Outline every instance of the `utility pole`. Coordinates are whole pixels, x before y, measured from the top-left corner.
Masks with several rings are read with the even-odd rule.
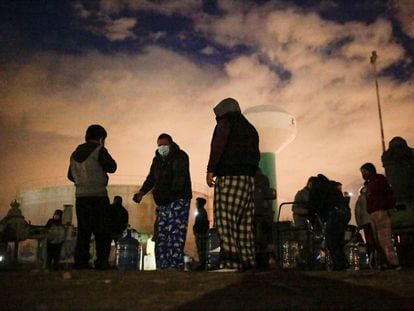
[[[384,153],[385,149],[385,145],[384,134],[383,124],[381,107],[380,103],[379,90],[377,75],[376,65],[376,61],[378,57],[376,51],[372,51],[372,55],[371,56],[370,61],[373,66],[374,76],[375,80],[376,92],[378,109],[380,125],[381,136],[382,146],[382,150]]]

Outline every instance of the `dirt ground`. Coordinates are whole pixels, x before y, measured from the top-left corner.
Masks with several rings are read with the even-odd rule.
[[[0,271],[0,310],[221,310],[279,310],[284,309],[317,310],[414,310],[414,268],[407,268],[400,271],[379,271],[337,272],[315,271],[308,272],[300,271],[284,271],[276,268],[263,272],[248,272],[242,273],[226,272],[133,271],[125,271],[111,270],[103,271],[85,270],[49,271],[33,268],[23,267]]]

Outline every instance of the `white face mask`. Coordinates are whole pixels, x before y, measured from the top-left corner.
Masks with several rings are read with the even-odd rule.
[[[167,156],[169,152],[170,146],[166,145],[162,145],[158,147],[158,152],[162,157],[166,157]]]

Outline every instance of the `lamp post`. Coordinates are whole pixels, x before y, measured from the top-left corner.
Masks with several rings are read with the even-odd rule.
[[[384,133],[382,115],[381,107],[380,103],[379,90],[377,75],[376,65],[376,61],[378,57],[376,51],[372,51],[372,54],[370,60],[371,65],[372,63],[374,74],[376,90],[377,102],[379,116],[380,126],[381,135],[382,147],[382,151],[385,152],[385,146]]]

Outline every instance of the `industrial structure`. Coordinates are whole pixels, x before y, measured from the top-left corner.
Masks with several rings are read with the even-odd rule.
[[[270,187],[277,190],[276,165],[276,154],[285,148],[288,144],[292,142],[296,136],[296,121],[294,117],[281,108],[274,105],[259,105],[246,109],[244,113],[246,117],[255,127],[259,134],[259,148],[261,152],[260,167],[262,171],[269,179]],[[275,210],[275,216],[279,213]]]
[[[64,209],[64,223],[73,224],[76,228],[75,199],[75,189],[74,184],[62,178],[53,178],[55,179],[41,180],[27,183],[18,190],[17,200],[20,204],[20,208],[26,221],[32,225],[43,227],[56,209]],[[108,190],[108,195],[112,203],[113,196],[120,195],[123,199],[123,204],[129,214],[129,225],[138,232],[146,234],[152,234],[154,229],[155,215],[155,210],[156,206],[153,200],[151,193],[145,196],[139,205],[131,200],[133,196],[145,179],[141,177],[127,176],[111,176],[109,181]],[[194,217],[196,209],[195,200],[193,200],[190,209],[186,247],[185,252],[194,258],[197,253],[193,234],[191,229],[194,223]],[[211,190],[206,186],[193,183],[193,198],[200,197],[209,198]],[[207,200],[206,208],[211,222],[213,216],[211,200]]]

